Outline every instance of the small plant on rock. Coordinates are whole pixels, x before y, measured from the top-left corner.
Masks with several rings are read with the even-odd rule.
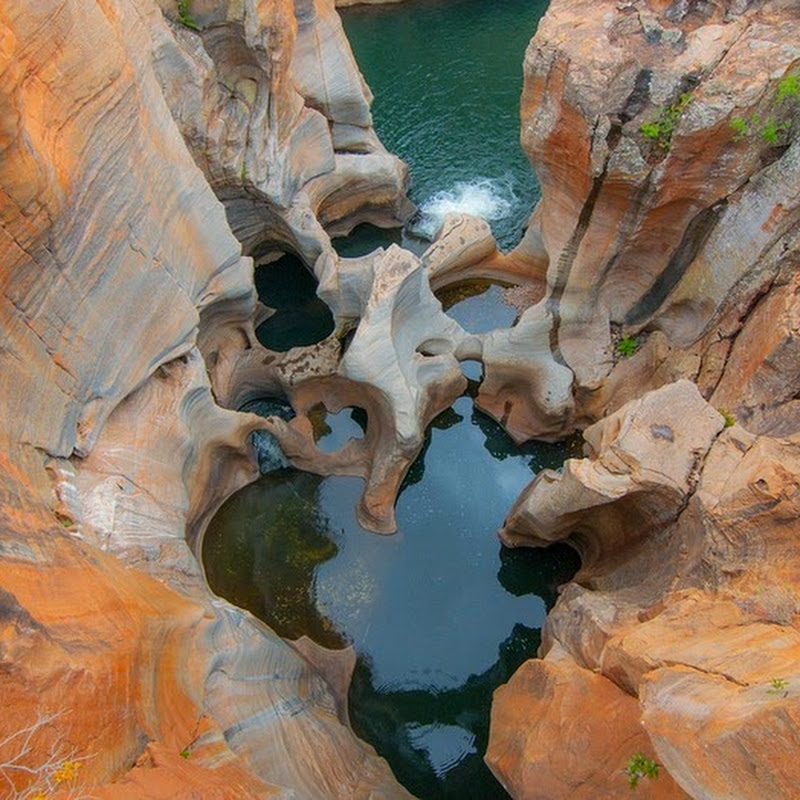
[[[733,131],[733,136],[732,138],[735,143],[743,140],[749,135],[750,131],[749,125],[747,120],[741,117],[735,117],[730,120],[730,126]]]
[[[791,113],[792,105],[800,99],[800,72],[784,76],[779,82],[768,112],[773,115],[764,120],[754,113],[749,119],[742,117],[734,117],[730,119],[729,124],[733,132],[732,141],[740,142],[752,136],[758,135],[769,146],[779,146],[785,143],[786,135],[792,127],[792,120],[784,118]]]
[[[720,415],[724,418],[724,427],[727,428],[734,426],[736,422],[735,416],[729,411],[723,408],[716,409]]]
[[[629,335],[624,337],[616,344],[616,350],[619,355],[623,357],[628,357],[634,354],[639,346],[639,342],[637,338]]]
[[[58,737],[46,751],[37,741],[50,728],[63,712],[46,714],[41,712],[33,722],[0,740],[0,782],[2,797],[17,800],[42,800],[56,794],[60,797],[79,799],[77,785],[84,758],[76,758],[73,750],[67,750],[64,742]]]
[[[642,778],[655,779],[658,777],[660,765],[653,760],[646,757],[641,753],[636,753],[629,760],[625,771],[628,779],[628,783],[631,789],[635,789]]]
[[[785,75],[779,83],[776,98],[777,102],[781,102],[787,99],[791,99],[800,97],[800,73]]]
[[[783,133],[787,133],[791,126],[791,121],[777,122],[773,119],[768,119],[761,129],[761,136],[764,141],[771,145],[775,145],[779,144]]]
[[[666,151],[670,149],[672,137],[683,112],[693,97],[690,92],[683,92],[675,103],[661,108],[656,121],[645,123],[640,126],[640,131],[645,138],[655,141],[658,146]]]
[[[773,677],[770,681],[770,688],[767,689],[767,693],[772,694],[783,694],[784,697],[788,695],[787,690],[789,685],[788,681],[782,678]]]
[[[193,30],[199,30],[199,29],[191,14],[190,6],[191,0],[178,0],[177,4],[178,12],[178,20],[184,26]]]

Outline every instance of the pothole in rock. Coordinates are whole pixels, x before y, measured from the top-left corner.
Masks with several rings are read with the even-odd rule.
[[[465,395],[432,422],[423,451],[408,473],[396,505],[398,533],[384,537],[360,529],[353,512],[363,485],[361,479],[317,476],[290,469],[277,469],[233,496],[214,517],[204,539],[203,560],[212,590],[252,612],[290,640],[306,634],[323,646],[339,648],[352,643],[358,656],[350,694],[350,713],[354,730],[388,760],[399,780],[419,798],[506,797],[484,763],[492,692],[525,660],[535,655],[546,613],[556,599],[556,587],[570,578],[579,566],[576,554],[564,545],[542,550],[502,549],[495,535],[514,499],[542,467],[559,467],[570,452],[569,444],[533,444],[520,448]],[[366,421],[358,408],[327,415],[321,406],[315,429],[321,443],[340,446],[363,432]]]
[[[364,222],[355,228],[349,235],[332,239],[332,244],[339,256],[346,258],[358,258],[369,254],[379,248],[387,249],[393,244],[406,246],[402,232],[398,229],[382,229]]]
[[[292,255],[286,255],[275,261],[257,265],[255,272],[255,284],[260,302],[276,312],[257,327],[256,336],[263,346],[275,351],[287,351],[293,347],[311,345],[323,340],[333,332],[335,324],[333,316],[327,305],[316,295],[317,281],[300,259]]]
[[[319,449],[327,453],[335,452],[345,445],[351,439],[362,439],[367,430],[368,416],[364,409],[357,407],[347,407],[336,413],[329,413],[323,404],[319,404],[309,412],[308,417],[311,422],[315,441]]]

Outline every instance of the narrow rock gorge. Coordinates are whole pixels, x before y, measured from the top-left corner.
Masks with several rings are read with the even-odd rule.
[[[421,257],[396,245],[356,258],[339,257],[330,240],[362,223],[399,228],[412,216],[406,165],[386,150],[372,127],[371,100],[331,0],[41,0],[6,0],[0,9],[2,275],[0,361],[0,683],[5,711],[0,727],[0,794],[23,797],[73,786],[86,796],[114,798],[409,798],[384,760],[349,728],[347,701],[353,653],[284,640],[253,616],[210,593],[199,559],[207,523],[228,497],[260,475],[255,441],[268,442],[300,470],[363,478],[357,520],[378,535],[395,531],[394,503],[403,479],[424,446],[426,429],[467,387],[461,363],[478,360],[484,372],[475,402],[518,442],[584,433],[584,457],[539,475],[509,511],[499,537],[508,547],[542,547],[565,540],[583,563],[547,619],[540,652],[495,693],[487,763],[513,798],[618,797],[628,793],[635,753],[658,762],[659,777],[640,776],[637,792],[647,797],[794,797],[800,778],[793,756],[800,744],[800,658],[797,532],[800,497],[800,305],[798,285],[800,198],[800,4],[792,0],[553,0],[525,54],[521,141],[543,190],[520,244],[504,254],[483,219],[454,214]],[[318,344],[275,353],[258,342],[254,328],[273,312],[256,299],[252,264],[293,254],[313,273],[335,329]],[[514,326],[473,335],[448,315],[434,293],[478,277],[515,285],[521,314]],[[366,434],[329,453],[317,446],[313,417],[320,404],[331,414],[355,405],[367,412]],[[265,396],[282,398],[295,411],[291,420],[239,410]]]

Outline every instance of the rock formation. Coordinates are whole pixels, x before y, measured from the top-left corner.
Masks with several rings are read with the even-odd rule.
[[[526,56],[522,138],[544,190],[521,245],[500,255],[484,223],[453,217],[422,259],[394,247],[357,259],[338,258],[329,239],[361,222],[399,224],[410,214],[404,165],[385,151],[371,127],[370,96],[347,45],[332,0],[247,0],[240,2],[149,0],[8,0],[0,11],[2,249],[0,431],[0,679],[6,712],[0,726],[0,764],[18,756],[30,771],[3,768],[18,788],[45,784],[59,764],[79,762],[77,785],[99,797],[406,797],[382,759],[350,732],[342,695],[351,661],[283,641],[251,616],[209,594],[197,558],[207,520],[232,491],[258,475],[252,433],[272,433],[295,466],[365,478],[358,514],[365,527],[390,532],[396,490],[423,443],[425,426],[464,390],[459,361],[477,358],[486,370],[477,401],[518,439],[555,438],[587,424],[588,457],[541,476],[511,511],[502,537],[509,544],[538,546],[564,538],[582,552],[584,568],[564,590],[544,632],[542,660],[528,663],[497,696],[489,761],[516,796],[617,795],[627,754],[639,750],[665,766],[652,796],[790,796],[797,779],[795,546],[798,487],[798,145],[800,48],[792,36],[793,2],[554,2]],[[333,337],[312,347],[274,354],[257,343],[251,255],[268,259],[296,253],[314,273],[337,322]],[[442,312],[433,290],[476,275],[525,284],[534,302],[511,329],[470,336]],[[368,415],[366,436],[329,455],[317,448],[309,413],[321,401],[329,412],[358,404]],[[237,411],[264,394],[289,399],[297,414],[290,422]],[[623,337],[636,337],[639,349],[628,359],[616,347]],[[745,424],[728,428],[716,406]],[[543,759],[542,742],[560,743]]]
[[[31,771],[3,769],[17,787],[44,786],[63,762],[78,762],[77,787],[103,797],[179,797],[201,790],[204,797],[405,797],[385,763],[343,723],[342,699],[305,657],[247,614],[210,595],[189,545],[225,496],[258,473],[249,435],[269,422],[219,407],[212,378],[226,375],[226,356],[255,349],[252,267],[230,227],[248,247],[258,237],[281,249],[329,243],[314,213],[336,228],[363,218],[386,221],[404,208],[402,165],[383,151],[370,129],[369,98],[329,3],[193,4],[193,18],[180,25],[176,5],[122,0],[101,4],[63,0],[41,4],[6,3],[0,13],[3,48],[2,254],[0,436],[3,468],[0,555],[2,562],[2,761],[18,758]],[[336,75],[321,94],[320,69]]]
[[[542,472],[513,508],[501,535],[508,543],[540,546],[567,538],[582,554],[583,568],[564,589],[543,630],[542,661],[530,662],[496,695],[488,760],[515,797],[537,797],[532,774],[560,781],[551,796],[564,796],[585,779],[589,797],[619,792],[621,770],[636,751],[647,752],[691,797],[792,797],[799,778],[797,763],[790,756],[800,739],[798,720],[799,653],[796,530],[800,464],[797,438],[779,439],[752,434],[737,426],[726,428],[722,416],[704,402],[694,384],[681,380],[635,400],[585,432],[589,457],[566,462],[562,473]],[[579,716],[586,740],[573,737],[571,717],[550,710],[554,692],[563,706],[577,708],[588,691],[593,701],[583,705]],[[659,780],[648,789],[655,796],[684,796],[673,784]],[[535,754],[542,741],[551,742],[546,769]],[[519,723],[521,703],[530,725]],[[609,736],[608,719],[614,718],[614,736]]]
[[[795,274],[798,223],[797,176],[800,97],[793,81],[800,62],[800,49],[791,34],[797,11],[794,3],[618,3],[608,0],[599,4],[553,2],[525,56],[521,140],[542,186],[542,197],[514,259],[528,264],[534,278],[546,270],[547,296],[524,314],[520,325],[531,324],[540,347],[549,341],[549,360],[572,371],[574,404],[547,405],[489,363],[479,403],[496,418],[508,417],[511,434],[520,439],[584,426],[643,391],[685,376],[697,382],[703,392],[758,432],[786,433],[796,430],[797,344]],[[625,336],[635,337],[640,346],[634,357],[621,363],[615,346]],[[506,349],[528,359],[530,334],[516,343],[507,333]],[[771,340],[763,334],[766,315],[782,320]],[[740,392],[742,370],[746,371],[746,389]]]
[[[488,763],[515,798],[618,796],[626,791],[626,766],[637,751],[661,765],[659,779],[642,778],[638,789],[653,797],[794,797],[800,776],[792,756],[798,742],[797,563],[798,417],[797,160],[800,149],[800,55],[795,36],[796,3],[637,2],[552,3],[526,54],[521,137],[542,185],[542,196],[515,259],[546,278],[545,298],[524,313],[518,327],[535,322],[538,339],[502,331],[510,361],[529,358],[533,340],[538,358],[566,368],[575,376],[559,422],[536,394],[520,388],[515,372],[497,373],[489,360],[479,402],[521,439],[602,419],[585,431],[587,457],[538,476],[510,512],[500,536],[510,546],[540,546],[566,539],[582,554],[583,568],[563,592],[544,629],[540,660],[529,661],[495,697]]]

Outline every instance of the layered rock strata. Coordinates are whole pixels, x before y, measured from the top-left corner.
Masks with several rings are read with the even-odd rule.
[[[403,167],[383,152],[369,128],[369,99],[329,6],[280,3],[193,6],[194,19],[180,25],[178,7],[122,0],[103,4],[65,1],[6,4],[0,12],[2,42],[2,244],[0,446],[4,477],[0,490],[3,718],[0,729],[4,787],[51,789],[59,765],[78,762],[75,790],[103,797],[360,797],[406,797],[385,763],[348,728],[339,679],[329,683],[304,656],[247,614],[211,596],[187,542],[229,492],[258,474],[249,435],[269,422],[219,407],[212,377],[225,374],[225,355],[255,349],[252,267],[228,221],[245,241],[250,218],[238,214],[235,199],[247,196],[262,227],[274,226],[273,242],[296,244],[308,215],[315,239],[329,243],[313,213],[341,227],[402,208]],[[385,205],[346,200],[368,190],[357,147],[366,141],[386,168]],[[320,70],[340,64],[328,96],[320,95]]]
[[[571,3],[554,1],[526,53],[521,137],[542,186],[542,197],[515,258],[546,279],[545,297],[525,312],[518,326],[540,320],[538,340],[498,331],[523,361],[536,340],[539,358],[567,368],[574,377],[562,415],[543,419],[541,400],[519,386],[513,372],[494,381],[491,362],[479,401],[520,439],[599,421],[585,431],[587,459],[568,461],[561,473],[543,473],[512,508],[500,537],[511,546],[540,546],[566,539],[582,554],[583,568],[563,592],[544,629],[540,660],[528,662],[495,697],[488,762],[514,797],[615,796],[628,791],[626,769],[636,752],[662,765],[659,778],[638,783],[647,796],[794,797],[799,776],[790,753],[797,747],[797,550],[794,544],[800,467],[797,461],[798,326],[797,256],[800,52],[795,39],[795,3]]]
[[[80,761],[80,787],[106,797],[219,796],[404,797],[386,765],[348,729],[342,693],[350,662],[286,644],[250,616],[209,595],[196,559],[207,519],[230,492],[258,474],[250,435],[266,429],[297,466],[366,479],[358,516],[367,528],[392,531],[394,493],[423,442],[424,426],[464,389],[458,361],[480,359],[486,372],[477,401],[517,438],[552,438],[611,413],[587,433],[591,457],[540,479],[509,515],[506,542],[539,545],[565,536],[585,557],[581,574],[565,591],[545,630],[543,654],[498,694],[489,761],[515,795],[528,796],[534,775],[545,796],[618,794],[627,751],[651,752],[667,770],[651,790],[665,796],[792,796],[796,654],[793,527],[797,494],[796,441],[759,434],[792,435],[797,427],[797,105],[787,83],[800,61],[789,3],[554,3],[527,54],[522,137],[544,189],[522,244],[507,257],[498,253],[484,224],[453,218],[422,260],[393,247],[361,259],[339,259],[328,238],[364,220],[387,226],[407,216],[404,166],[382,148],[370,126],[369,99],[330,0],[248,0],[243,3],[55,0],[31,6],[13,1],[0,11],[3,106],[0,451],[2,461],[0,671],[7,712],[0,726],[0,755],[13,758],[17,732],[32,729],[31,767],[43,780],[62,761]],[[268,259],[292,251],[314,272],[337,321],[336,336],[314,347],[271,354],[255,341],[252,263],[241,251]],[[444,314],[431,291],[474,275],[525,283],[538,302],[509,330],[470,336]],[[331,411],[359,404],[369,417],[365,438],[328,455],[316,448],[309,414],[320,401]],[[236,412],[248,400],[266,394],[287,397],[298,413],[290,423]],[[623,334],[639,337],[637,354],[623,361],[614,346]],[[727,429],[704,396],[750,426]],[[564,729],[580,707],[584,727],[579,738]],[[680,383],[636,401],[643,392],[685,376],[698,384]],[[541,741],[562,742],[543,764]],[[766,733],[783,731],[770,756]],[[766,569],[773,554],[786,573]]]
[[[800,775],[793,753],[800,740],[800,636],[797,629],[799,602],[795,576],[799,562],[795,540],[800,480],[797,437],[781,439],[752,434],[737,426],[729,427],[689,381],[679,381],[633,401],[586,431],[588,458],[566,462],[562,473],[542,472],[511,511],[501,535],[508,544],[540,546],[566,539],[582,553],[583,568],[563,591],[543,630],[542,661],[529,661],[495,697],[488,762],[515,797],[611,796],[624,790],[629,759],[638,751],[662,765],[662,776],[647,783],[648,796],[735,797],[793,797]],[[580,709],[581,738],[574,735],[575,713],[553,713],[554,697],[562,709]],[[550,791],[539,794],[539,780],[549,781]],[[542,756],[542,742],[548,742],[546,763]]]
[[[795,84],[800,58],[794,30],[797,9],[793,3],[679,3],[606,1],[599,3],[553,2],[526,52],[522,111],[522,142],[542,186],[542,197],[514,259],[528,263],[532,277],[546,270],[547,296],[523,315],[520,326],[530,324],[531,332],[517,341],[507,332],[497,372],[489,363],[479,403],[520,439],[584,426],[643,391],[683,377],[697,381],[703,392],[758,432],[788,433],[797,429],[797,298],[796,287],[800,102]],[[566,367],[574,377],[573,401],[551,405],[503,372],[505,364],[528,357],[532,339],[551,367],[539,366],[540,373]],[[622,337],[635,337],[639,350],[631,360],[621,360],[616,348]],[[774,333],[764,331],[765,318],[780,320]]]

